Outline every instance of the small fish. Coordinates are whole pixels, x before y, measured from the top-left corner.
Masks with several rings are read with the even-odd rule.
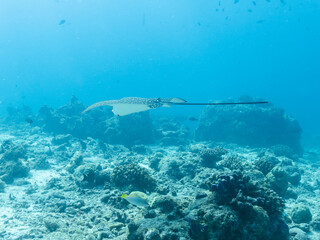
[[[32,124],[33,123],[33,119],[30,117],[26,117],[25,120],[27,123]]]
[[[136,206],[141,207],[148,207],[149,205],[145,197],[146,195],[144,193],[138,192],[133,192],[129,195],[125,194],[120,195],[122,196],[120,197],[126,200],[130,203]]]
[[[187,120],[192,121],[198,121],[200,120],[194,117],[189,117],[189,119]]]
[[[67,20],[63,19],[59,22],[59,25],[62,25],[66,23],[66,21]]]

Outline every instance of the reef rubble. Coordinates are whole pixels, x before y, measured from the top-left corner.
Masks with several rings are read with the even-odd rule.
[[[10,112],[12,119],[20,120],[19,124],[9,124],[5,121],[0,124],[0,239],[12,240],[29,239],[59,239],[100,240],[104,239],[159,240],[226,240],[231,239],[248,240],[293,240],[306,239],[315,240],[320,238],[320,177],[320,166],[313,159],[320,159],[320,149],[304,149],[304,152],[296,150],[302,145],[283,145],[289,142],[269,143],[260,147],[231,142],[203,141],[192,139],[189,129],[176,119],[164,118],[153,121],[151,116],[140,113],[129,119],[120,120],[116,117],[109,115],[108,110],[95,109],[86,118],[78,114],[85,108],[75,97],[70,104],[56,110],[46,107],[41,109],[38,114],[34,114],[34,125],[24,121],[22,116],[14,118],[14,110]],[[135,206],[120,196],[136,191],[145,192],[147,207]],[[118,141],[116,136],[123,138],[127,122],[136,121],[125,140]],[[92,132],[91,121],[102,121],[103,117],[106,125],[97,124],[103,132]],[[107,139],[105,130],[110,127],[108,120],[116,123]],[[138,138],[134,135],[142,129],[137,125],[146,123],[144,131]],[[261,111],[274,112],[270,106]],[[120,128],[120,133],[112,134],[113,130]],[[26,111],[30,116],[28,107]]]

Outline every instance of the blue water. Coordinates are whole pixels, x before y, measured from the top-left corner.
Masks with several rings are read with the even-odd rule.
[[[236,4],[231,0],[226,1],[208,0],[197,1],[167,0],[139,1],[99,0],[92,1],[34,0],[0,0],[0,102],[0,112],[5,113],[6,106],[30,105],[35,111],[44,104],[56,107],[67,103],[73,93],[87,105],[98,101],[129,96],[150,97],[179,97],[192,101],[206,101],[220,99],[236,98],[244,94],[264,98],[283,108],[300,122],[306,135],[320,133],[319,123],[320,117],[320,58],[320,2],[313,0],[294,0],[283,3],[279,0],[264,1],[256,0],[254,5],[252,1],[241,0]],[[198,115],[202,108],[198,107],[176,107],[172,109],[162,109],[157,113]]]

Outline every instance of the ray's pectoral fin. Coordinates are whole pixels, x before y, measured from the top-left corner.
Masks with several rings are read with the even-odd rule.
[[[171,98],[170,97],[169,102],[174,103],[182,103],[187,102],[187,101],[181,98],[180,98],[174,97],[176,98]]]
[[[113,109],[112,111],[115,115],[119,116],[123,116],[128,115],[134,113],[145,111],[151,109],[148,105],[140,104],[112,104]]]
[[[165,103],[161,106],[164,107],[171,107],[171,105],[167,103]]]
[[[92,109],[95,108],[103,106],[112,106],[108,103],[111,101],[104,101],[100,102],[93,104],[85,109],[82,113],[83,114]]]

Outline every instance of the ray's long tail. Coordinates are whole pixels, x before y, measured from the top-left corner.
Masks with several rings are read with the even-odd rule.
[[[195,103],[179,102],[168,102],[168,104],[175,105],[238,105],[255,104],[266,104],[270,102],[264,101],[260,101],[258,102],[244,102],[228,103]]]

